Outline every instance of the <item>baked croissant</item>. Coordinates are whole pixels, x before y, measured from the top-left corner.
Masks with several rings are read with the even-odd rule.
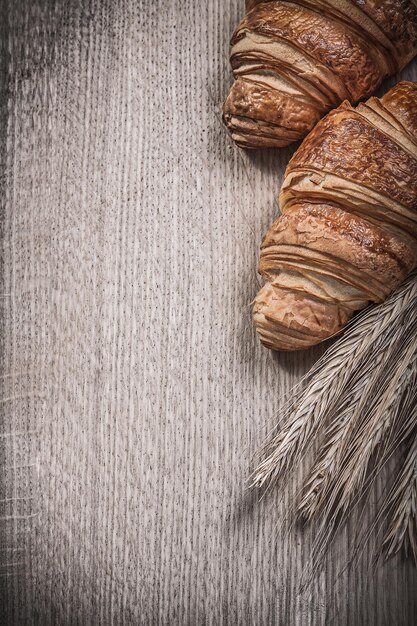
[[[417,265],[417,83],[400,82],[380,99],[373,97],[354,108],[347,101],[322,119],[305,139],[288,164],[279,198],[282,215],[272,225],[262,242],[259,271],[267,282],[257,295],[254,304],[253,317],[260,340],[265,346],[277,350],[297,350],[310,347],[338,333],[354,314],[369,304],[383,301]]]
[[[304,137],[324,114],[337,106],[345,99],[355,102],[372,94],[384,78],[402,69],[417,53],[417,0],[296,0],[289,2],[282,0],[248,0],[246,4],[248,12],[235,31],[231,43],[231,65],[236,79],[225,102],[223,118],[237,144],[244,148],[282,147]]]

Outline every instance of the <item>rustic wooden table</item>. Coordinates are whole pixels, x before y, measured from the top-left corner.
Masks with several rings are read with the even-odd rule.
[[[0,549],[3,623],[20,625],[159,625],[406,626],[417,623],[416,570],[400,557],[371,573],[372,538],[354,569],[343,570],[355,546],[355,521],[337,537],[323,574],[305,588],[300,586],[311,548],[311,531],[284,533],[283,514],[294,493],[281,488],[259,503],[244,490],[250,458],[283,402],[284,395],[321,353],[322,348],[300,354],[274,355],[258,345],[251,323],[249,305],[259,286],[256,268],[260,238],[277,212],[276,194],[292,149],[247,154],[234,147],[221,123],[221,106],[231,80],[227,42],[243,10],[243,0],[49,0],[1,0],[1,97],[0,102],[3,266],[2,391]],[[416,63],[402,72],[404,77],[417,79]],[[374,513],[375,493],[367,510]]]

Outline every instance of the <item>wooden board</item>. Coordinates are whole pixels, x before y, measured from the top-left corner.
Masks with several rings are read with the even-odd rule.
[[[312,541],[311,532],[284,532],[283,513],[293,494],[280,488],[260,503],[246,492],[247,472],[251,457],[291,387],[319,356],[322,348],[299,354],[273,355],[258,344],[251,323],[249,305],[260,285],[256,270],[260,238],[277,212],[275,198],[292,149],[246,154],[232,144],[221,123],[221,106],[231,81],[227,42],[243,10],[243,1],[143,0],[2,0],[1,7],[2,50],[1,127],[3,287],[2,291],[3,341],[1,460],[2,466],[0,540],[3,623],[21,625],[283,625],[409,625],[417,623],[416,570],[400,558],[371,574],[369,548],[365,549],[355,570],[343,570],[355,546],[355,523],[339,535],[322,576],[306,588],[300,588]],[[405,70],[402,76],[417,80],[416,63]],[[376,493],[368,507],[369,520],[375,511]]]

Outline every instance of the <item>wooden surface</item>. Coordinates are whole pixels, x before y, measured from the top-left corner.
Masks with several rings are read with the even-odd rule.
[[[221,123],[221,105],[231,81],[227,57],[229,37],[243,11],[242,0],[66,0],[1,0],[1,117],[2,251],[2,326],[1,537],[2,623],[21,625],[292,625],[406,626],[417,623],[416,570],[400,558],[372,573],[368,547],[353,570],[343,570],[355,546],[357,520],[339,535],[322,576],[301,589],[302,574],[309,560],[311,532],[287,532],[282,516],[293,495],[281,488],[259,503],[244,490],[250,459],[272,418],[278,414],[284,395],[320,354],[322,348],[299,354],[274,356],[258,344],[251,323],[249,305],[259,286],[256,270],[259,241],[277,211],[275,199],[291,150],[246,154],[233,146]],[[402,73],[417,80],[416,64]],[[378,494],[373,494],[368,510],[370,520]]]

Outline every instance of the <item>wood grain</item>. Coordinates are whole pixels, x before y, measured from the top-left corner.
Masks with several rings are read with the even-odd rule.
[[[294,492],[277,490],[260,503],[245,490],[249,461],[289,390],[320,354],[322,348],[301,354],[274,356],[257,344],[248,307],[259,287],[256,269],[260,239],[277,212],[275,199],[291,149],[249,155],[235,148],[221,124],[221,104],[231,82],[227,42],[244,8],[241,0],[197,2],[190,0],[19,0],[2,0],[1,132],[2,236],[2,395],[3,425],[0,436],[2,470],[0,527],[2,624],[121,625],[409,625],[417,623],[416,570],[400,558],[372,573],[370,566],[373,537],[352,571],[343,569],[354,549],[358,522],[355,518],[333,546],[325,572],[305,589],[300,587],[311,544],[311,531],[287,531],[283,516]],[[416,63],[402,72],[404,77],[417,79]],[[378,496],[375,492],[367,512],[371,521]]]

